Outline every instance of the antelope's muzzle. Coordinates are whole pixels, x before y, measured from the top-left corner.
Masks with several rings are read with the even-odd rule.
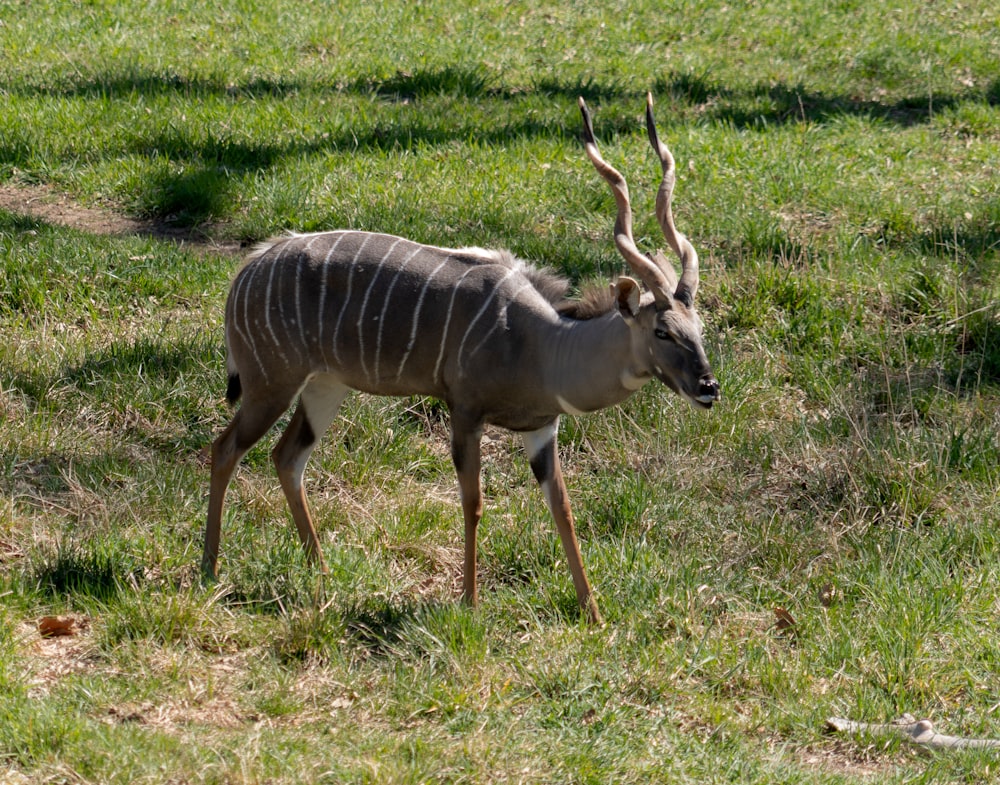
[[[696,401],[706,408],[710,408],[715,401],[719,400],[721,396],[719,383],[714,376],[706,375],[699,380],[699,387]]]

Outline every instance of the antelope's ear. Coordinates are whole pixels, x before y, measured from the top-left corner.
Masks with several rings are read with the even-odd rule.
[[[629,277],[620,277],[612,286],[613,291],[619,310],[627,322],[635,318],[639,312],[641,289],[639,283]]]

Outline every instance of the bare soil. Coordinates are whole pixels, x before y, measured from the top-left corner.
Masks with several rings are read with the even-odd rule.
[[[0,185],[0,209],[26,216],[44,222],[99,235],[137,235],[172,241],[207,252],[227,254],[238,254],[242,248],[238,242],[222,242],[215,238],[217,226],[179,227],[163,221],[141,220],[128,217],[108,209],[83,205],[71,197],[49,186],[7,183]]]

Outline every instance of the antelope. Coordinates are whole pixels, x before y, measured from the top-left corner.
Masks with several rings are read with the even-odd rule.
[[[602,620],[585,572],[557,450],[559,417],[596,411],[620,403],[654,377],[694,405],[708,410],[721,395],[702,344],[702,324],[693,306],[699,279],[697,252],[675,227],[670,206],[676,171],[672,155],[657,137],[651,95],[647,95],[646,122],[650,142],[663,168],[654,210],[665,238],[682,263],[680,278],[663,253],[643,255],[633,241],[630,196],[624,177],[600,156],[586,102],[580,99],[586,153],[601,177],[610,185],[617,207],[613,241],[637,279],[621,276],[605,292],[569,300],[567,281],[501,250],[435,247],[384,234],[347,230],[292,235],[268,241],[254,250],[232,283],[225,309],[229,403],[243,402],[230,423],[212,444],[210,493],[202,568],[206,580],[216,579],[225,493],[239,461],[298,398],[298,405],[271,455],[307,557],[327,571],[303,486],[305,464],[351,390],[390,396],[431,396],[444,402],[450,414],[451,454],[457,475],[465,532],[463,598],[470,606],[477,603],[477,532],[483,509],[480,475],[483,426],[489,423],[518,433],[558,530],[581,610],[593,624]]]

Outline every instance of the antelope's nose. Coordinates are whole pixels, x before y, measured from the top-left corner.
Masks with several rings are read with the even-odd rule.
[[[697,398],[698,402],[706,406],[710,406],[715,401],[719,400],[721,396],[719,384],[717,380],[712,375],[705,375],[699,381],[699,385]]]

